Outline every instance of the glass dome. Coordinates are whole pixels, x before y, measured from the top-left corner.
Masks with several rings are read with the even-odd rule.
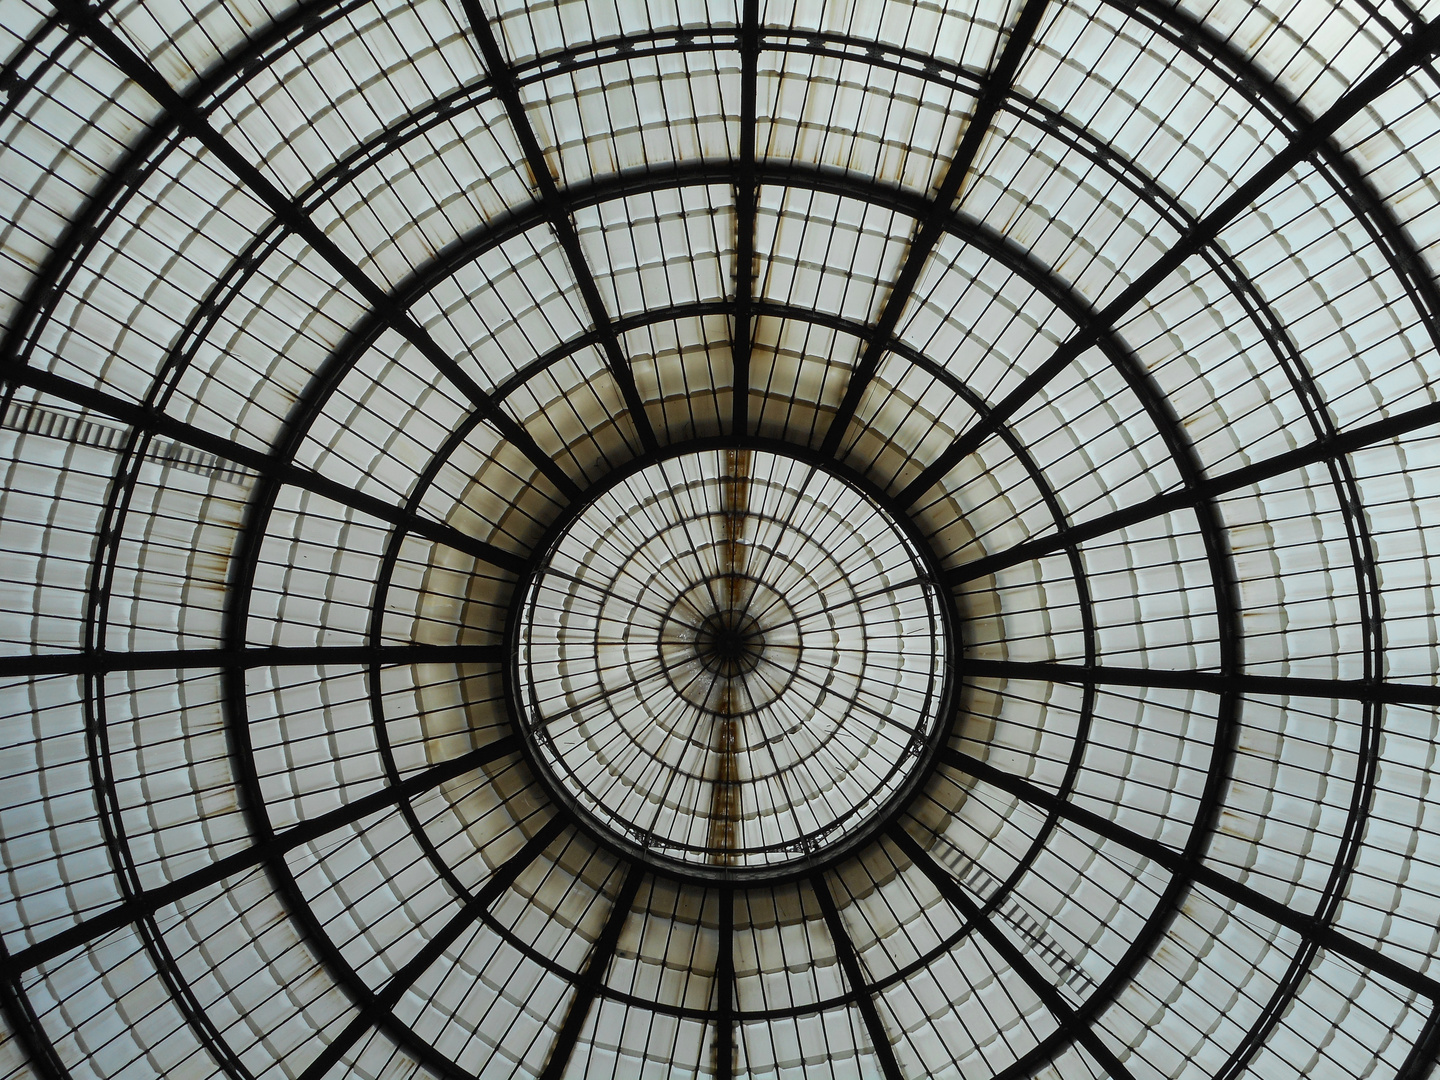
[[[591,820],[631,858],[651,863],[663,874],[719,882],[776,878],[852,850],[914,792],[948,727],[951,618],[922,537],[909,537],[876,501],[820,464],[770,452],[731,449],[683,453],[622,474],[563,520],[513,606],[516,664],[512,678],[512,713],[557,801]]]
[[[632,0],[4,0],[0,22],[0,453],[0,629],[0,1080],[303,1080],[1101,1078],[1427,1077],[1440,1053],[1440,395],[1440,26],[1409,0],[1198,1]]]

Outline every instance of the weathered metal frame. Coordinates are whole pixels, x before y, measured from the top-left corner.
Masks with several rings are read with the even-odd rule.
[[[951,582],[969,580],[1042,553],[1064,550],[1072,553],[1086,540],[1160,514],[1212,505],[1218,496],[1256,482],[1308,464],[1325,463],[1333,469],[1344,469],[1344,455],[1375,443],[1440,423],[1440,407],[1426,406],[1406,413],[1341,433],[1327,432],[1319,434],[1315,442],[1269,460],[1218,477],[1201,479],[1188,485],[1185,490],[1157,497],[1139,506],[1122,511],[1083,526],[1058,529],[1055,537],[1040,540],[992,560],[982,560],[951,575]],[[439,542],[452,544],[485,559],[486,553],[461,536],[446,534],[443,540],[436,534],[435,525],[412,514],[396,516],[390,509],[372,502],[314,474],[309,474],[290,463],[271,455],[263,455],[185,424],[173,421],[151,407],[138,407],[98,391],[93,391],[40,371],[32,370],[16,371],[16,363],[23,364],[22,354],[14,349],[13,344],[5,350],[6,376],[12,385],[28,385],[63,397],[87,408],[97,409],[133,425],[139,433],[164,433],[242,463],[248,468],[253,468],[265,478],[265,487],[272,487],[281,483],[292,483],[327,496],[366,513],[372,513],[395,526],[399,532],[412,531],[419,535],[427,535]],[[102,648],[89,649],[83,654],[62,657],[42,656],[12,659],[5,662],[15,675],[82,674],[91,680],[111,671],[195,667],[222,667],[233,673],[249,666],[280,663],[353,662],[358,660],[374,665],[391,661],[402,662],[411,656],[410,646],[368,646],[361,650],[351,650],[352,655],[344,650],[279,650],[249,649],[232,644],[203,658],[196,651],[168,653],[130,654],[106,651]],[[1368,191],[1351,167],[1347,173],[1348,163],[1343,154],[1332,150],[1326,141],[1329,133],[1339,121],[1335,117],[1344,111],[1337,108],[1318,120],[1307,124],[1301,117],[1296,128],[1295,150],[1286,157],[1287,164],[1270,170],[1271,175],[1265,186],[1273,182],[1295,162],[1313,155],[1337,169],[1341,176],[1340,191],[1361,205],[1363,212],[1357,214],[1377,239],[1385,242],[1387,256],[1416,300],[1416,308],[1422,312],[1432,336],[1436,333],[1433,315],[1436,309],[1434,282],[1432,277],[1420,269],[1421,264],[1400,227],[1389,218],[1383,216],[1383,206]],[[1224,693],[1301,693],[1324,697],[1343,697],[1364,702],[1372,707],[1390,703],[1409,703],[1429,706],[1436,704],[1436,692],[1430,687],[1381,682],[1373,672],[1361,680],[1334,681],[1319,679],[1273,678],[1240,674],[1239,670],[1223,671],[1216,673],[1182,673],[1187,688]],[[47,1075],[60,1075],[63,1070],[29,1009],[15,977],[10,974],[18,964],[22,968],[34,966],[32,962],[37,955],[32,947],[7,959],[4,1002],[6,1013],[21,1040],[32,1052],[32,1057]],[[1382,89],[1395,77],[1395,73],[1409,70],[1418,64],[1426,64],[1436,51],[1435,27],[1423,26],[1386,62],[1384,76],[1379,71],[1368,80],[1366,94],[1374,94],[1376,86]],[[1190,255],[1200,252],[1206,246],[1201,234],[1208,232],[1212,235],[1224,224],[1219,212],[1193,228],[1187,240],[1177,247],[1165,261],[1132,287],[1132,302],[1136,302],[1148,292],[1153,277],[1156,282],[1163,277],[1162,266],[1177,265]],[[1142,676],[1125,670],[1092,668],[1088,665],[1076,675],[1059,669],[1068,665],[1048,665],[1043,677],[1069,681],[1075,678],[1087,686],[1109,682],[1118,682],[1124,685],[1166,685],[1167,676],[1151,672],[1142,673],[1151,676],[1146,682],[1128,681]],[[86,245],[99,235],[104,217],[98,212],[108,205],[108,199],[98,197],[90,203],[85,216],[77,219],[73,234],[57,251],[57,255],[49,265],[57,269],[63,267],[74,251]],[[137,145],[137,151],[132,157],[134,164],[125,170],[117,171],[109,188],[116,194],[138,183],[135,178],[144,175],[145,169],[144,163],[164,144],[163,127],[158,125],[148,132]],[[283,40],[287,34],[296,34],[309,27],[329,8],[328,3],[303,7],[273,26],[251,51],[257,56],[262,46]],[[181,129],[206,141],[202,117],[197,121],[193,106],[172,93],[167,98],[159,85],[143,77],[143,72],[137,72],[147,87],[153,86],[161,95],[158,99],[167,106],[167,120],[176,123]],[[981,425],[997,433],[1003,426],[1006,418],[1028,400],[1029,394],[1043,386],[1045,379],[1037,379],[1024,388],[1025,393],[1001,403]],[[1186,22],[1184,14],[1161,8],[1152,0],[1145,0],[1132,4],[1122,0],[1114,0],[1115,6],[1137,11],[1142,9],[1161,25]],[[143,916],[134,913],[154,899],[153,895],[145,894],[144,898],[138,896],[127,902],[123,909],[128,915],[105,914],[80,925],[96,929],[98,919],[121,919],[113,924],[115,929]],[[281,197],[280,203],[270,200],[278,218],[309,241],[312,230],[299,215],[299,211]],[[15,325],[24,328],[40,316],[41,303],[37,298],[43,297],[47,291],[53,296],[64,290],[53,288],[62,279],[56,274],[51,277],[49,290],[37,287],[27,299],[25,315]],[[100,40],[107,32],[94,14],[99,8],[88,9],[70,8],[73,24],[82,29],[89,26],[93,40]],[[1435,1015],[1434,1012],[1426,1025],[1426,1033],[1417,1045],[1405,1070],[1412,1071],[1423,1067],[1425,1061],[1424,1048],[1437,1042]],[[375,310],[387,324],[394,326],[397,308],[393,297],[370,296]],[[743,334],[740,318],[749,319],[752,300],[748,292],[744,300],[737,299],[734,312],[736,330],[737,348],[743,348]],[[752,52],[757,53],[761,47],[762,36],[756,26],[747,20],[746,29],[742,35],[742,49],[747,55]],[[1042,674],[1035,666],[1008,665],[1004,669],[996,668],[990,674],[1029,677]],[[224,63],[217,74],[207,77],[207,85],[218,85],[219,80],[240,69],[242,59]],[[1211,54],[1218,53],[1213,37],[1200,43],[1210,52],[1202,56],[1200,44],[1193,47],[1198,58],[1214,69],[1217,65]],[[1307,941],[1335,948],[1336,941],[1319,930],[1312,927],[1305,932]],[[1186,25],[1177,34],[1177,40],[1185,47],[1205,33],[1203,26],[1199,28],[1201,32],[1198,36],[1195,27]],[[565,477],[563,481],[554,474],[553,468],[537,460],[536,465],[572,497],[576,493],[574,487],[566,488],[569,478]],[[1377,641],[1380,630],[1378,610],[1373,606],[1368,613],[1367,635]],[[1047,810],[1053,817],[1072,819],[1072,812],[1061,800],[1047,804]],[[496,416],[493,400],[481,390],[482,397],[476,398],[477,408]],[[1411,987],[1433,1001],[1437,997],[1432,980]],[[857,403],[864,386],[873,375],[873,370],[868,375],[853,381],[852,386],[857,388],[854,394]],[[1188,855],[1175,864],[1193,877],[1196,866]],[[447,656],[452,660],[480,660],[480,655],[473,652],[456,652]],[[508,553],[499,553],[491,551],[489,557],[510,563],[505,569],[513,568],[515,563]],[[832,425],[831,434],[826,437],[827,445],[834,441],[837,445],[843,425]],[[1348,488],[1353,486],[1353,477],[1343,474],[1335,476],[1337,484]],[[1238,201],[1241,194],[1253,187],[1254,191],[1263,190],[1259,177],[1234,197]],[[563,205],[547,207],[547,212],[553,216],[558,212],[568,215],[568,209]],[[342,261],[337,267],[353,284],[358,284]],[[1373,574],[1373,566],[1367,571],[1363,563],[1357,559],[1357,574]],[[1370,963],[1377,957],[1357,952],[1358,962]],[[822,38],[811,45],[816,51],[824,51],[826,41]],[[1105,324],[1114,304],[1100,314],[1101,325]],[[736,428],[741,429],[742,413],[737,403],[736,410]],[[1064,365],[1058,359],[1045,369],[1048,373]],[[1355,100],[1366,100],[1364,93],[1356,99],[1347,94],[1346,105],[1353,105]],[[747,178],[745,189],[753,192],[756,188],[752,178]],[[253,189],[264,191],[251,182],[253,177],[241,176]],[[1038,806],[1045,801],[1032,792],[1027,792],[1025,797],[1035,797]],[[889,334],[876,334],[874,340],[883,342]],[[1357,544],[1363,543],[1363,530],[1355,535]],[[753,206],[750,214],[752,234],[751,244],[753,254]],[[265,843],[280,843],[279,837],[271,836]],[[750,140],[753,154],[753,119],[750,126]],[[1283,100],[1275,91],[1268,96],[1275,100]],[[18,97],[12,94],[6,108],[10,107]],[[608,323],[597,331],[603,336],[607,331]],[[1252,907],[1256,901],[1255,897],[1248,897],[1248,901]],[[1294,115],[1298,115],[1292,108],[1290,120],[1295,124]],[[512,74],[511,81],[512,88],[518,84]],[[359,273],[358,267],[351,265],[352,273]],[[884,347],[871,344],[872,351]],[[755,173],[763,171],[761,166],[755,166]],[[1364,789],[1363,785],[1357,784],[1357,793]],[[1351,946],[1339,946],[1341,953]],[[11,85],[7,69],[6,85]],[[976,668],[973,673],[982,674],[981,669]],[[607,332],[614,338],[613,327]],[[737,391],[737,401],[744,396]],[[956,163],[961,162],[961,155],[957,155]],[[431,355],[422,345],[421,351]],[[857,369],[857,375],[864,375],[863,371]],[[1373,770],[1373,749],[1370,755]],[[223,148],[211,147],[221,153]],[[1243,202],[1254,196],[1251,192]],[[19,339],[12,336],[9,340],[13,342]],[[234,684],[234,674],[228,677]],[[644,417],[642,408],[637,415]],[[737,195],[737,203],[744,201]],[[1373,595],[1373,588],[1365,589]],[[1196,829],[1197,835],[1205,830]],[[1114,325],[1112,317],[1107,323]],[[445,370],[441,363],[436,367]],[[1163,856],[1173,861],[1173,856]],[[1129,291],[1121,299],[1131,295]],[[970,441],[976,440],[972,433]],[[261,855],[262,861],[269,858]],[[1232,1068],[1236,1059],[1232,1057]]]

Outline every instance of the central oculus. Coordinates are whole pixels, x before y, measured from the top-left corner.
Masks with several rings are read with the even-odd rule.
[[[606,841],[668,873],[710,879],[774,877],[839,856],[875,830],[916,786],[945,725],[950,619],[923,541],[858,484],[829,468],[767,449],[722,449],[679,453],[613,478],[557,526],[517,595],[510,690],[533,761],[550,791]]]

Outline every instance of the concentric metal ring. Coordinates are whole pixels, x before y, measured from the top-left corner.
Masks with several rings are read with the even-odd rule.
[[[513,694],[539,768],[559,797],[615,843],[682,877],[772,878],[851,848],[917,780],[946,724],[952,631],[926,550],[890,512],[839,472],[782,452],[735,448],[681,452],[627,473],[589,499],[557,529],[531,577],[517,592]]]

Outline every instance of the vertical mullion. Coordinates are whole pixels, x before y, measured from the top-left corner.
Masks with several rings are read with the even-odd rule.
[[[735,190],[736,240],[736,285],[732,348],[732,435],[742,437],[749,433],[750,364],[753,341],[755,235],[758,197],[756,174],[758,107],[759,0],[744,0],[740,37],[741,83],[740,147]]]
[[[877,371],[880,360],[918,283],[927,260],[941,236],[961,187],[974,165],[983,140],[1003,102],[1011,90],[1022,59],[1034,36],[1049,0],[1027,0],[1001,54],[985,84],[960,143],[926,215],[917,228],[908,253],[877,322],[869,333],[866,348],[850,379],[846,392],[827,430],[821,446],[821,453],[833,457],[864,393]]]
[[[716,973],[716,1066],[715,1073],[717,1080],[733,1080],[735,1064],[735,1050],[734,925],[734,890],[724,885],[718,892],[719,913]]]

